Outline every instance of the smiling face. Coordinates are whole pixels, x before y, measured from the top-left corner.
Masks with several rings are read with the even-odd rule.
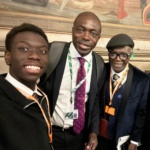
[[[100,37],[101,31],[101,25],[99,20],[94,14],[90,13],[83,13],[83,14],[77,17],[74,23],[74,25],[72,29],[72,35],[73,43],[75,47],[81,56],[85,56],[85,55],[89,54],[96,45]]]
[[[115,72],[119,73],[120,72],[124,70],[129,60],[132,53],[132,48],[128,46],[124,46],[126,47],[118,48],[111,50],[112,53],[121,54],[130,54],[126,60],[121,60],[119,56],[118,56],[114,59],[111,58],[109,53],[108,57],[109,55],[109,61],[111,65],[111,66]]]
[[[48,44],[46,40],[39,34],[33,32],[27,31],[23,32],[21,32],[17,34],[14,38],[12,42],[10,51],[6,51],[5,57],[5,61],[8,62],[10,62],[9,68],[9,72],[15,79],[32,89],[33,88],[34,88],[36,82],[45,71],[47,67],[48,61]]]

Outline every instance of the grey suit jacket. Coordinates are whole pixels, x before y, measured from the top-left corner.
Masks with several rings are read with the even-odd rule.
[[[92,75],[91,80],[90,91],[88,97],[89,97],[87,102],[86,105],[86,114],[85,119],[86,117],[85,124],[85,130],[86,128],[89,132],[93,132],[97,134],[98,134],[99,130],[99,99],[98,95],[100,90],[101,90],[103,84],[104,78],[102,75],[97,83],[97,76],[96,62],[93,54],[93,58]],[[58,96],[59,91],[63,75],[66,61],[69,47],[71,43],[67,43],[64,48],[62,55],[58,63],[58,64],[49,77],[45,83],[43,85],[43,82],[44,74],[40,81],[40,85],[41,87],[48,96],[50,102],[51,110],[51,115],[52,115],[55,108],[56,103]]]

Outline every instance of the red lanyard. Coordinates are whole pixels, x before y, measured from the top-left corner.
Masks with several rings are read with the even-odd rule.
[[[48,129],[48,134],[50,142],[51,144],[52,142],[52,129],[51,122],[50,111],[49,102],[47,97],[45,93],[43,92],[38,88],[38,89],[44,96],[46,100],[48,111],[49,121],[48,118],[47,119],[46,115],[41,105],[38,100],[34,98],[34,97],[26,93],[22,90],[17,88],[27,99],[32,100],[35,102],[36,102],[40,109],[44,119],[47,125]]]

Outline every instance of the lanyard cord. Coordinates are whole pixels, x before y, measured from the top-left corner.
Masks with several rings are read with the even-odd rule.
[[[110,93],[110,99],[109,106],[113,105],[112,104],[113,97],[117,90],[121,84],[125,77],[125,75],[126,77],[129,69],[129,65],[127,64],[124,71],[122,76],[119,80],[116,86],[115,87],[114,91],[112,93],[112,79],[111,74],[112,76],[112,71],[110,71],[110,80],[108,81],[110,81],[109,85]]]
[[[47,125],[48,129],[48,136],[51,144],[52,142],[52,129],[51,122],[50,111],[49,102],[47,97],[45,93],[43,92],[38,88],[38,89],[44,96],[46,100],[48,110],[48,114],[50,122],[49,120],[48,122],[48,118],[47,118],[45,113],[41,105],[38,100],[33,97],[34,96],[29,95],[20,89],[17,88],[27,99],[35,101],[39,107],[42,113],[44,119]]]
[[[72,58],[70,52],[70,48],[68,51],[68,56],[67,56],[69,64],[69,68],[71,80],[72,82],[72,73],[73,75],[72,66]],[[86,77],[79,82],[71,91],[71,93],[75,93],[75,92],[82,84],[86,79],[87,75],[86,75]],[[89,73],[89,70],[91,66],[91,64],[92,58],[88,64],[87,70],[87,74]]]

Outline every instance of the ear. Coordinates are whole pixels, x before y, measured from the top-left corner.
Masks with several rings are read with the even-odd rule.
[[[10,52],[9,51],[5,51],[5,55],[4,56],[6,64],[9,65],[11,64],[10,59]]]
[[[101,37],[101,33],[98,38],[99,41]]]
[[[72,33],[74,30],[74,25],[72,28]]]

